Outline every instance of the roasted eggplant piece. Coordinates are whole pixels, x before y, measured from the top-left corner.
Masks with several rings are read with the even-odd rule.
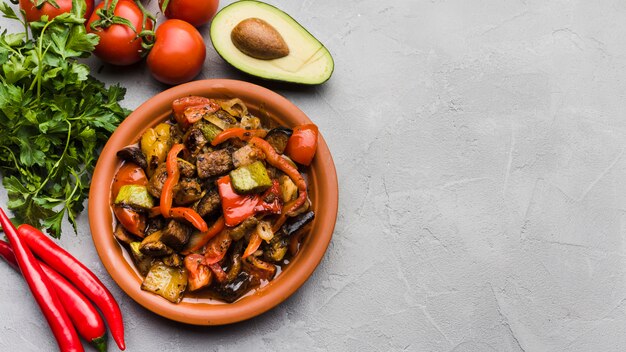
[[[153,257],[160,257],[172,254],[173,250],[164,244],[161,239],[163,232],[161,231],[157,231],[144,238],[140,245],[139,250],[144,254]]]
[[[298,231],[314,219],[315,215],[313,211],[309,211],[296,217],[290,219],[282,226],[282,230],[286,236],[290,236]]]
[[[115,229],[114,233],[114,237],[119,241],[126,244],[129,244],[135,241],[136,241],[133,235],[131,234],[118,222]]]
[[[133,146],[134,147],[128,147],[124,148],[116,153],[117,157],[125,161],[134,163],[143,169],[146,170],[148,166],[147,160],[141,149]]]
[[[159,295],[173,303],[178,303],[182,300],[184,291],[186,290],[188,279],[187,271],[183,268],[178,268],[167,266],[163,262],[159,261],[152,265],[141,286],[141,289]]]
[[[196,154],[201,150],[203,146],[210,142],[207,138],[205,138],[204,134],[200,128],[195,124],[184,134],[184,143],[187,148],[192,155]]]
[[[277,153],[282,154],[286,147],[287,143],[293,132],[292,130],[284,127],[278,127],[269,131],[265,138],[268,143],[273,146]]]
[[[214,287],[214,291],[220,298],[229,303],[234,302],[247,292],[247,290],[251,283],[251,276],[247,273],[245,271],[241,271],[233,281],[223,284],[217,285]]]
[[[149,271],[152,265],[153,258],[142,253],[140,250],[141,242],[133,242],[129,244],[131,250],[131,254],[134,262],[138,271],[139,271],[142,276],[145,276]]]

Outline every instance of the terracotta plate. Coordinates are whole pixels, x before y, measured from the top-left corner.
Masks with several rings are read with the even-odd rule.
[[[266,286],[234,303],[228,304],[200,296],[187,297],[179,304],[173,304],[158,296],[142,291],[140,287],[142,279],[135,270],[126,250],[114,239],[112,232],[113,217],[110,208],[110,189],[114,175],[120,164],[115,152],[126,146],[135,143],[146,129],[166,119],[171,112],[171,102],[177,98],[190,95],[198,95],[217,98],[241,98],[252,112],[266,114],[279,123],[288,127],[311,122],[305,114],[285,98],[265,88],[241,81],[216,79],[192,82],[169,89],[148,100],[137,109],[118,127],[102,151],[94,172],[89,197],[89,219],[93,240],[99,256],[105,267],[115,281],[127,294],[144,307],[164,317],[181,322],[199,325],[219,325],[241,321],[258,315],[278,305],[298,289],[312,273],[321,260],[331,239],[336,219],[338,203],[338,187],[335,167],[329,150],[321,135],[316,156],[308,172],[309,191],[316,217],[312,224],[311,231],[304,241],[300,251],[283,272]]]

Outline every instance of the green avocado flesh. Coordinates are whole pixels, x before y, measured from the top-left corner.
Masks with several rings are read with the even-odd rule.
[[[213,45],[217,52],[223,59],[236,68],[246,73],[265,79],[312,85],[323,83],[330,78],[334,68],[334,62],[328,50],[314,37],[296,21],[278,8],[262,2],[245,0],[236,2],[222,9],[214,18],[211,25],[210,34]],[[231,33],[234,27],[242,21],[249,18],[259,18],[265,21],[275,28],[283,38],[289,48],[289,54],[281,58],[269,60],[256,59],[245,54],[235,47],[231,39]]]

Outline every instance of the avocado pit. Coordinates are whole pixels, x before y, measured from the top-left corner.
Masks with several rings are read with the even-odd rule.
[[[247,18],[238,23],[231,31],[231,41],[238,50],[251,57],[263,60],[269,60],[281,58],[289,55],[289,48],[280,33],[271,25],[265,21],[259,18]]]

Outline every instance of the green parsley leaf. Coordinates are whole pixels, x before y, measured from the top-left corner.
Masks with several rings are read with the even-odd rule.
[[[30,33],[9,33],[5,30],[0,35],[0,130],[4,133],[0,141],[0,171],[3,185],[8,192],[9,200],[7,206],[14,212],[16,224],[27,223],[39,228],[43,226],[51,236],[57,237],[61,235],[63,220],[67,219],[76,232],[76,218],[84,208],[83,204],[88,195],[90,177],[102,146],[129,111],[119,105],[126,91],[117,85],[108,87],[90,75],[89,67],[75,60],[90,55],[99,41],[96,35],[86,33],[81,13],[85,10],[80,1],[73,0],[73,12],[58,16],[48,22],[45,15],[41,20],[27,24],[18,18],[12,8],[0,1],[0,12],[7,18],[20,21]]]

